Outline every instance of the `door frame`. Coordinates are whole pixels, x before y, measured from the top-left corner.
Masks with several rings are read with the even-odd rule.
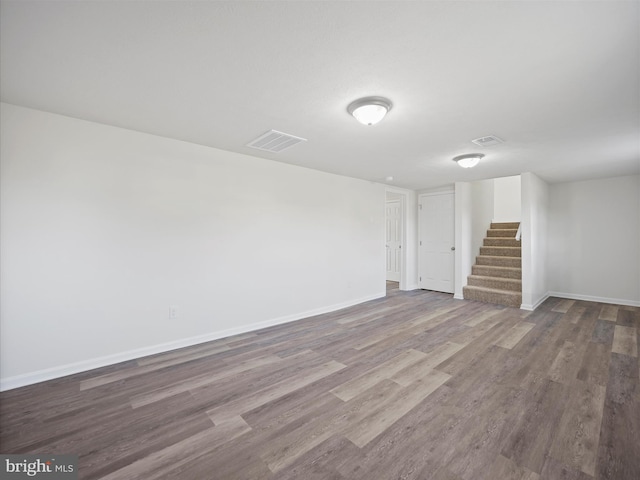
[[[400,261],[400,276],[399,289],[406,291],[418,289],[417,280],[417,196],[416,192],[411,190],[385,185],[385,201],[383,206],[386,224],[386,193],[389,192],[399,196],[402,222],[401,235],[401,241],[402,249]],[[385,227],[380,241],[385,242],[386,228]],[[382,257],[382,261],[386,264],[386,257]],[[383,251],[385,243],[382,243]],[[386,272],[386,265],[383,270]]]
[[[385,203],[385,243],[387,243],[386,234],[387,236],[387,210],[386,208],[389,203],[398,203],[399,207],[400,231],[399,247],[400,251],[398,281],[400,283],[403,277],[403,272],[405,271],[404,264],[406,260],[404,255],[405,245],[405,237],[404,226],[405,222],[404,215],[404,208],[402,196],[396,192],[387,192],[384,194],[392,193],[398,196],[398,198],[390,199],[386,198]],[[385,273],[385,280],[387,281],[386,274]]]

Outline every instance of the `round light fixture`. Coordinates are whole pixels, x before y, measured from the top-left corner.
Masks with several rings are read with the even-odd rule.
[[[452,159],[455,161],[463,168],[471,168],[477,165],[481,159],[486,155],[483,154],[475,153],[473,154],[466,154],[455,157]]]
[[[365,97],[352,102],[347,108],[348,113],[361,123],[365,125],[373,125],[381,121],[392,107],[391,103],[388,99],[381,97]]]

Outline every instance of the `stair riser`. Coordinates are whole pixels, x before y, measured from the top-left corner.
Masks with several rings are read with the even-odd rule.
[[[480,255],[498,256],[517,257],[521,257],[521,247],[486,247],[482,246],[484,247],[480,247]]]
[[[491,223],[490,225],[490,229],[518,229],[520,224],[517,222],[505,222],[503,223]]]
[[[521,282],[517,280],[503,279],[497,277],[481,278],[470,276],[468,278],[468,285],[481,287],[511,291],[517,292],[521,292],[522,290]]]
[[[488,237],[484,239],[484,246],[502,246],[521,247],[521,242],[516,240],[515,238],[494,237],[488,238]]]
[[[463,296],[465,299],[497,304],[518,308],[521,306],[521,294],[486,292],[475,290],[471,287],[463,287]]]
[[[488,230],[487,231],[487,237],[506,237],[515,238],[518,229],[490,230],[492,229]]]
[[[521,279],[521,269],[508,269],[506,270],[499,267],[490,266],[486,265],[473,265],[472,268],[472,274],[477,275],[496,277],[502,278]]]
[[[521,268],[521,258],[511,257],[505,257],[483,256],[477,256],[476,259],[476,264],[486,266],[501,266],[506,267]]]

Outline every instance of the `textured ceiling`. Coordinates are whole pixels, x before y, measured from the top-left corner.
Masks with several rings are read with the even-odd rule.
[[[414,189],[429,188],[464,181],[511,175],[531,171],[551,182],[640,173],[640,2],[632,1],[572,2],[517,1],[331,2],[204,2],[75,2],[19,0],[0,3],[1,101],[321,170],[385,183],[385,176],[395,177],[391,184]],[[395,106],[380,125],[363,127],[345,112],[348,104],[360,96],[387,96]],[[244,145],[271,128],[309,139],[277,155],[250,149]],[[479,151],[487,156],[475,169],[463,170],[451,160],[455,155]],[[470,140],[493,133],[506,141],[495,147],[477,147]]]

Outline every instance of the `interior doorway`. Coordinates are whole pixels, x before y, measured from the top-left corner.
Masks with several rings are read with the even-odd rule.
[[[406,198],[403,194],[391,191],[386,191],[385,216],[385,248],[386,278],[387,282],[398,282],[398,287],[403,288],[403,281],[404,259],[403,251],[404,237],[404,214]]]
[[[402,228],[401,203],[399,199],[397,200],[387,200],[386,205],[386,278],[387,281],[399,282],[401,273],[400,271],[401,267],[402,239]]]

